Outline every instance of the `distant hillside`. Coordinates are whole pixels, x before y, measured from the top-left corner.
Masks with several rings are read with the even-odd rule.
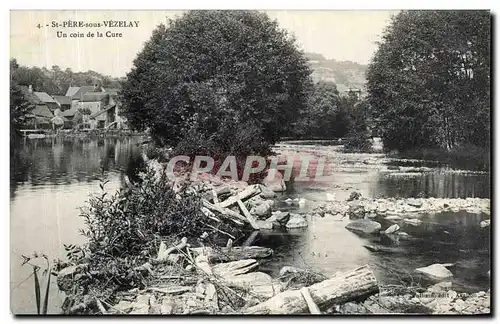
[[[341,92],[345,91],[351,87],[362,89],[366,81],[365,74],[367,67],[368,66],[349,61],[339,61],[332,59],[326,59],[323,55],[315,53],[306,53],[306,57],[310,60],[311,65],[313,69],[313,73],[312,77],[316,82],[321,80],[335,82],[339,91]]]

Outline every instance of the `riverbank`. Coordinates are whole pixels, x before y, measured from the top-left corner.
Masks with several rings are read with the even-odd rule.
[[[284,188],[265,181],[263,185],[250,185],[241,181],[228,181],[207,174],[201,176],[198,182],[188,183],[186,190],[201,197],[201,211],[206,223],[205,230],[197,237],[184,238],[164,237],[152,242],[144,242],[143,251],[155,250],[140,264],[131,265],[120,273],[132,273],[131,278],[142,278],[130,288],[117,290],[110,294],[105,294],[101,291],[81,296],[66,304],[65,311],[69,313],[170,314],[227,314],[264,312],[279,313],[279,310],[269,310],[270,298],[282,299],[280,295],[301,296],[301,306],[293,310],[297,313],[316,312],[315,303],[321,313],[334,313],[347,314],[357,307],[353,313],[360,314],[377,313],[373,298],[407,300],[408,294],[379,284],[370,268],[352,269],[344,273],[362,271],[369,279],[368,291],[361,288],[341,292],[342,298],[331,297],[333,287],[339,287],[339,282],[331,285],[329,280],[335,280],[335,276],[329,279],[315,271],[283,267],[279,277],[272,277],[264,272],[258,271],[261,261],[273,257],[273,250],[264,247],[252,246],[254,233],[278,228],[288,230],[307,227],[309,217],[337,217],[376,223],[371,216],[395,219],[409,213],[418,214],[456,208],[473,209],[480,212],[489,212],[489,199],[448,199],[443,201],[435,199],[389,199],[375,200],[352,197],[351,201],[338,201],[330,202],[307,215],[277,210],[275,200],[277,195],[272,189],[281,192]],[[99,272],[88,258],[82,264],[61,270],[58,279],[59,286],[69,291],[80,285],[82,279],[99,276]],[[411,295],[412,304],[407,303],[400,307],[385,308],[380,312],[397,313],[429,313],[439,312]],[[362,227],[361,232],[370,235],[390,235],[405,236],[396,228],[382,230],[380,224],[367,232]],[[450,302],[449,313],[456,314],[462,303],[455,298]],[[183,182],[173,182],[174,189],[182,195]],[[287,204],[299,206],[304,203],[301,199],[290,199]],[[469,293],[463,302],[472,304],[477,296]],[[303,287],[307,287],[313,303],[307,303],[307,292],[299,292]],[[316,284],[322,286],[323,282],[328,287],[325,292],[318,292]],[[366,300],[360,307],[349,304],[360,299]],[[484,313],[487,307],[474,309],[475,313]],[[361,279],[355,283],[364,287]],[[290,272],[298,275],[291,279]],[[425,288],[419,287],[415,294]],[[410,289],[401,284],[401,289]]]
[[[467,146],[454,148],[448,151],[448,150],[433,148],[425,148],[415,149],[398,152],[396,151],[387,153],[389,157],[400,158],[425,160],[438,161],[443,164],[449,164],[450,166],[472,170],[476,170],[489,171],[491,164],[491,155],[489,147],[483,147],[468,145]]]
[[[93,139],[98,138],[119,138],[137,136],[150,136],[144,132],[138,132],[127,129],[103,129],[85,130],[63,129],[55,131],[53,130],[40,130],[33,134],[28,134],[24,137],[28,139],[53,138],[78,138],[76,139],[85,138]]]

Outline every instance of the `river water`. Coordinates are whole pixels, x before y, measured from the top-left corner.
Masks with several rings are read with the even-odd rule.
[[[132,176],[140,164],[141,138],[131,137],[118,139],[67,139],[53,138],[24,141],[18,144],[11,155],[11,189],[10,193],[11,247],[10,252],[11,311],[16,314],[36,313],[31,267],[27,265],[21,267],[22,255],[31,255],[34,251],[47,254],[51,258],[65,258],[63,244],[78,244],[84,241],[77,231],[83,226],[78,207],[83,206],[89,195],[100,192],[101,179],[109,180],[105,190],[112,192],[124,184],[124,175]],[[402,281],[425,285],[425,279],[415,275],[414,269],[436,263],[456,263],[452,269],[454,289],[458,291],[475,291],[489,289],[489,279],[487,273],[490,268],[490,231],[479,228],[479,222],[488,217],[461,212],[438,215],[423,215],[424,224],[416,228],[402,228],[414,238],[397,245],[396,253],[384,254],[370,252],[362,245],[372,242],[374,238],[364,238],[345,230],[346,222],[327,217],[309,218],[309,228],[290,231],[261,232],[254,244],[275,248],[275,257],[261,265],[263,270],[275,276],[283,265],[316,268],[328,276],[366,264],[372,265],[379,282],[386,284],[398,284]],[[354,189],[367,197],[439,197],[458,198],[473,197],[490,198],[490,174],[456,169],[431,161],[402,160],[390,159],[381,154],[342,154],[337,145],[300,142],[278,144],[275,150],[282,155],[305,154],[328,158],[332,166],[332,180],[327,183],[315,184],[303,182],[290,183],[288,191],[280,195],[278,205],[282,209],[292,209],[282,201],[288,198],[305,198],[307,203],[296,211],[305,212],[328,199],[345,200]],[[49,306],[49,313],[58,313],[64,296],[52,285]],[[46,277],[41,278],[43,288]],[[375,242],[379,244],[392,244],[387,242]],[[381,224],[385,229],[389,224]]]

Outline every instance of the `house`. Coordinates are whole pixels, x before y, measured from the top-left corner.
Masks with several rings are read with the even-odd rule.
[[[111,105],[105,107],[105,108],[97,112],[90,115],[90,119],[97,121],[96,128],[107,128],[117,124],[115,123],[116,119],[116,105]]]
[[[111,125],[111,118],[109,118],[108,123],[107,125],[111,128],[122,129],[127,128],[126,119],[122,116],[120,115],[120,111],[121,105],[119,101],[118,96],[119,89],[115,88],[102,88],[103,91],[109,94],[110,98],[109,105],[112,106],[114,105],[114,123],[115,124]],[[110,113],[112,112],[108,111],[108,115],[112,114]]]
[[[57,103],[55,99],[45,92],[33,92],[34,95],[39,99],[41,103],[45,104],[52,112],[57,109],[60,108],[59,104]]]
[[[93,91],[95,87],[92,85],[90,86],[72,87],[70,86],[67,91],[65,95],[66,97],[70,97],[72,101],[73,100],[81,100],[82,97],[88,92],[89,92]]]
[[[67,96],[61,96],[55,95],[53,97],[59,106],[62,112],[63,111],[71,109],[71,97]]]
[[[78,109],[78,105],[74,105],[74,106],[67,110],[62,111],[60,115],[64,117],[70,121],[72,121]]]
[[[89,109],[92,114],[96,113],[102,110],[109,105],[110,101],[110,95],[104,92],[87,92],[78,103],[79,109]]]
[[[65,96],[70,98],[71,102],[70,109],[74,107],[74,106],[78,106],[79,102],[83,99],[83,97],[86,93],[94,91],[95,87],[94,85],[90,85],[90,86],[69,87],[65,95]]]
[[[48,129],[52,128],[51,121],[54,116],[50,108],[41,100],[39,96],[35,95],[31,85],[29,86],[20,86],[20,89],[23,94],[24,98],[30,103],[33,108],[30,113],[26,116],[28,119],[27,125],[31,128],[37,129],[41,128],[44,129]]]
[[[52,127],[51,121],[54,116],[50,109],[44,104],[40,104],[35,106],[35,107],[27,117],[29,126],[35,129],[51,129]]]

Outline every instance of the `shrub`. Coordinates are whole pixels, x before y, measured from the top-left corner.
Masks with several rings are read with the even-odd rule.
[[[358,133],[351,135],[351,136],[344,145],[344,152],[353,153],[370,153],[373,151],[372,148],[372,143],[370,139],[367,135],[366,133]]]
[[[185,236],[190,239],[199,238],[203,232],[209,230],[209,220],[201,211],[201,199],[197,194],[187,190],[174,191],[164,175],[160,180],[151,169],[142,174],[142,181],[133,186],[120,189],[112,196],[104,192],[105,181],[101,186],[103,193],[89,199],[87,206],[81,208],[81,215],[84,219],[86,227],[79,231],[88,239],[88,243],[81,247],[73,247],[68,250],[68,260],[74,264],[88,263],[88,276],[75,276],[73,284],[76,292],[70,296],[71,301],[65,303],[65,311],[73,305],[84,302],[85,298],[94,297],[112,302],[116,292],[134,287],[144,288],[150,279],[142,272],[133,269],[157,257],[157,250],[162,240],[169,245]],[[223,231],[235,234],[237,230],[224,223],[215,225]],[[218,243],[216,235],[212,240]]]

